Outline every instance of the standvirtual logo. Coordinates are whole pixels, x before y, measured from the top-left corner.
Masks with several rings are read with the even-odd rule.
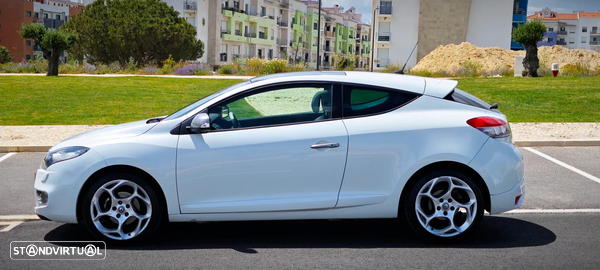
[[[42,241],[14,241],[10,243],[10,256],[12,260],[102,260],[106,258],[106,246],[105,242],[99,241],[54,241],[50,242]]]

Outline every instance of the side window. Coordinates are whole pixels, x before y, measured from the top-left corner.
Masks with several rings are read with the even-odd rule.
[[[411,101],[418,96],[417,94],[399,91],[391,90],[375,89],[367,87],[357,86],[345,85],[343,91],[343,100],[344,104],[343,109],[343,117],[348,117],[369,115],[381,113],[397,108]]]
[[[236,97],[214,106],[209,109],[209,114],[213,130],[245,128],[289,124],[307,122],[319,121],[331,119],[332,115],[332,85],[312,84],[294,84],[258,90],[245,95]]]

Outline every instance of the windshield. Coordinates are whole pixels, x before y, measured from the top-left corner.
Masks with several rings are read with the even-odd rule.
[[[174,113],[168,116],[165,120],[170,120],[178,118],[183,116],[189,113],[198,107],[208,102],[224,93],[246,85],[251,83],[251,81],[249,80],[234,85],[214,93],[193,103]]]

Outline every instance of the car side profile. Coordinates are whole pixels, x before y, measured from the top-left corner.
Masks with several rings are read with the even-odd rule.
[[[511,131],[505,115],[492,106],[457,88],[457,81],[403,75],[357,72],[332,72],[287,73],[257,77],[212,94],[168,116],[112,126],[78,135],[63,141],[51,148],[37,171],[34,185],[36,202],[35,211],[43,219],[84,225],[99,239],[124,243],[147,239],[165,222],[262,220],[399,218],[408,222],[417,233],[435,239],[454,239],[469,234],[483,218],[484,210],[496,214],[520,207],[524,198],[523,157],[512,141]]]

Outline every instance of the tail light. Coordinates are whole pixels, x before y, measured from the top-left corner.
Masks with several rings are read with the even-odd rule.
[[[476,117],[478,118],[473,118],[467,121],[467,124],[475,128],[493,138],[502,138],[510,136],[511,132],[507,122],[501,119],[492,117]]]

